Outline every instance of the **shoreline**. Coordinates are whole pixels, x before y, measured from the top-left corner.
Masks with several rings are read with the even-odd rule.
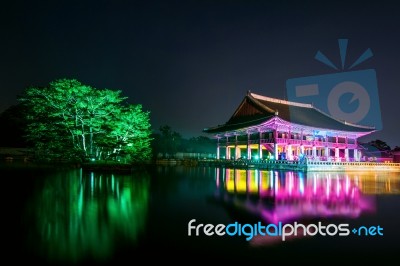
[[[279,170],[283,170],[307,172],[338,172],[361,171],[366,172],[370,171],[375,172],[400,172],[400,163],[355,162],[312,162],[302,163],[290,161],[281,161],[277,160],[267,161],[252,161],[248,160],[244,161],[214,160],[181,160],[177,159],[159,160],[153,160],[149,162],[137,163],[123,163],[111,161],[99,162],[86,162],[82,163],[78,162],[56,161],[35,161],[20,159],[4,160],[0,166],[7,168],[27,168],[25,167],[48,169],[81,169],[86,172],[95,171],[123,173],[128,173],[143,170],[150,170],[155,166],[161,166],[172,167],[176,166],[199,167],[217,167],[237,169]]]

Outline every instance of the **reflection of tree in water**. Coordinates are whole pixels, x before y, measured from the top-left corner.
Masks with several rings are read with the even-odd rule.
[[[42,254],[49,259],[78,261],[85,258],[98,260],[110,258],[119,243],[135,243],[140,233],[144,231],[146,221],[149,193],[149,181],[147,173],[141,173],[137,176],[123,175],[119,176],[89,173],[83,173],[78,169],[64,174],[59,174],[46,179],[41,192],[37,195],[34,204],[38,234],[39,239],[35,239],[33,245],[37,246]]]

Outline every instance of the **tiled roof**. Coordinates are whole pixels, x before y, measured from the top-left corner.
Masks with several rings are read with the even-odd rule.
[[[309,104],[298,103],[267,97],[249,92],[245,97],[230,119],[225,124],[204,129],[204,132],[209,133],[219,133],[228,131],[241,129],[252,126],[258,125],[271,119],[276,116],[288,122],[300,125],[319,128],[341,131],[366,133],[376,130],[372,127],[369,127],[353,124],[338,120],[321,111]]]

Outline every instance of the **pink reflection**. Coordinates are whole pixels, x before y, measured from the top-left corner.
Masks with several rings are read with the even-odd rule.
[[[349,174],[338,174],[287,172],[257,170],[233,170],[225,169],[225,179],[224,192],[228,195],[241,195],[256,196],[258,201],[250,200],[246,197],[239,202],[235,202],[235,205],[243,208],[249,212],[259,216],[267,223],[290,222],[290,221],[324,217],[344,217],[355,218],[359,217],[361,213],[368,212],[375,212],[375,197],[362,194],[361,189],[364,180],[357,176],[352,176]],[[222,180],[218,180],[217,186],[221,186]]]

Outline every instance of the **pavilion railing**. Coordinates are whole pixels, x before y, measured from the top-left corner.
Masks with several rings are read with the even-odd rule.
[[[340,143],[324,141],[316,140],[306,140],[296,139],[280,138],[276,138],[276,143],[279,144],[302,145],[306,146],[327,147],[331,148],[342,147],[346,147],[351,149],[355,149],[357,148],[357,144],[351,143]],[[246,145],[249,144],[274,144],[275,142],[273,138],[269,139],[264,139],[256,140],[252,139],[248,140],[236,140],[238,141],[232,140],[227,141],[224,139],[220,139],[219,141],[219,145],[222,146]]]

